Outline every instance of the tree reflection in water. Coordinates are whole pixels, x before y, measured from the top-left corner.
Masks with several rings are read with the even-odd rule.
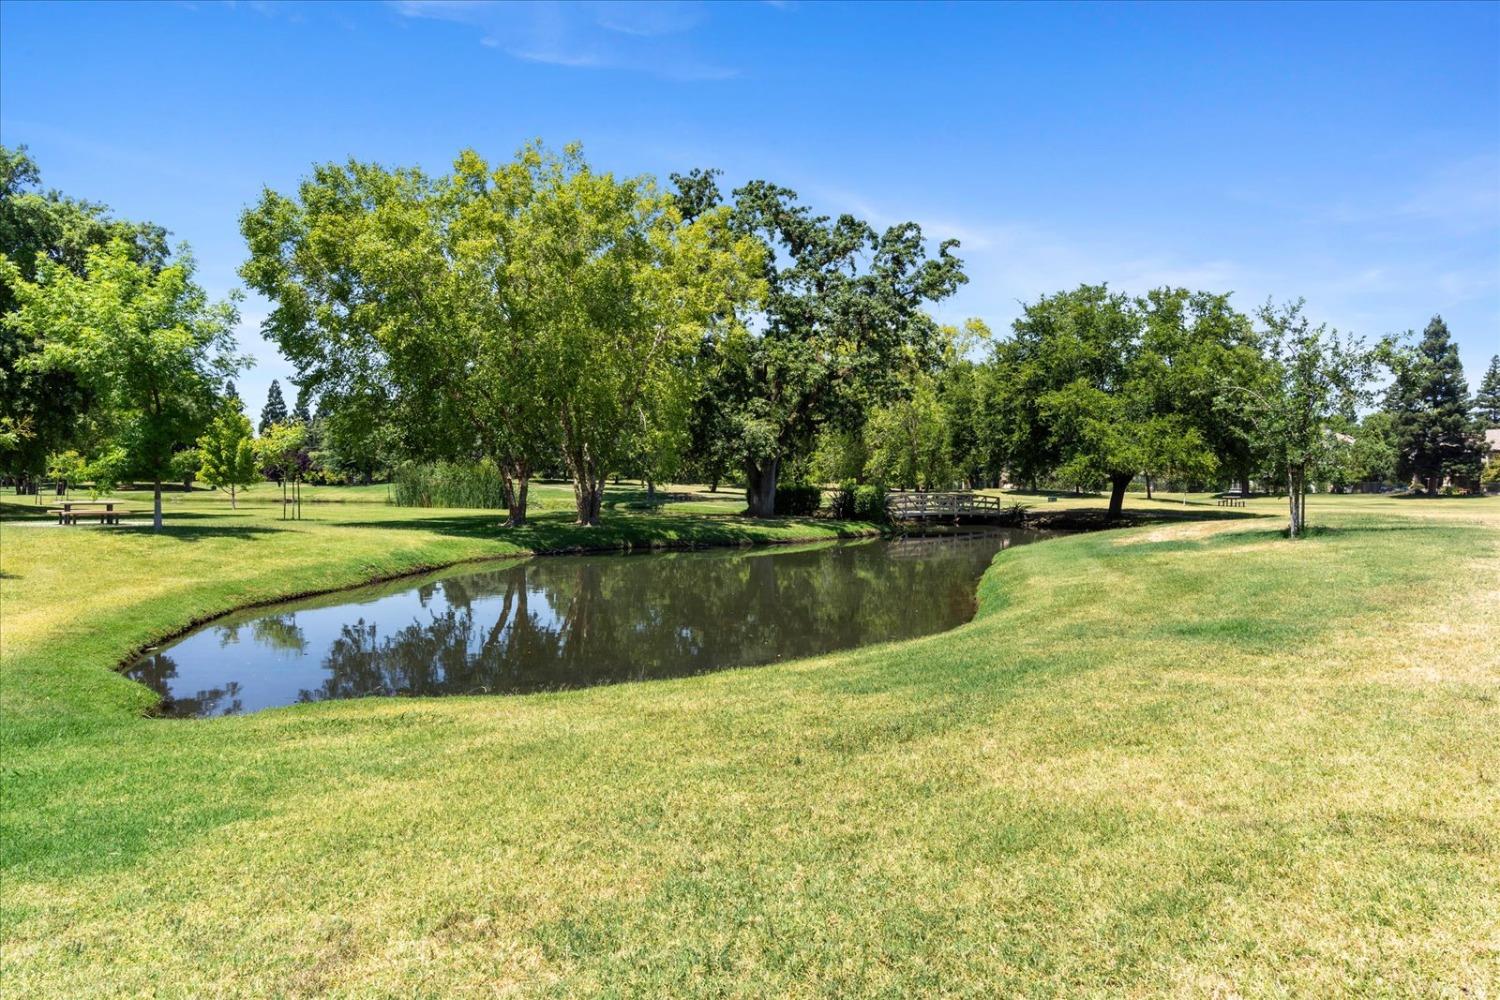
[[[1013,530],[960,538],[875,541],[805,549],[541,558],[493,570],[450,575],[395,594],[313,611],[290,609],[218,628],[217,639],[255,669],[295,672],[296,685],[273,703],[368,696],[529,692],[681,675],[802,657],[843,648],[921,635],[950,628],[972,616],[976,581],[998,549],[1037,536]],[[179,673],[171,658],[159,652],[134,667],[131,675],[172,698],[172,714],[211,715],[243,711],[238,679],[185,698],[173,688]],[[311,639],[299,620],[333,614],[325,638]]]

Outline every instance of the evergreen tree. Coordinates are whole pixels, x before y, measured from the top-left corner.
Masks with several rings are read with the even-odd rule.
[[[1395,379],[1387,398],[1387,409],[1392,413],[1398,478],[1419,480],[1427,490],[1435,491],[1448,476],[1467,476],[1476,470],[1478,455],[1469,419],[1469,396],[1458,351],[1442,318],[1436,315],[1426,328],[1417,347],[1394,356]]]
[[[1492,357],[1474,401],[1475,417],[1483,429],[1500,427],[1500,354]]]
[[[266,402],[262,410],[258,430],[258,434],[265,435],[272,425],[287,423],[288,412],[278,380],[273,379],[270,385]]]

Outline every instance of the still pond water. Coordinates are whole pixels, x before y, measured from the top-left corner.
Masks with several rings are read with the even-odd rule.
[[[204,627],[150,653],[126,672],[163,695],[162,713],[177,716],[221,716],[302,702],[369,696],[519,693],[677,676],[771,662],[944,631],[973,617],[977,581],[998,550],[1045,537],[1045,533],[1014,529],[949,536],[854,541],[814,546],[618,555],[557,556],[445,572],[241,613]]]

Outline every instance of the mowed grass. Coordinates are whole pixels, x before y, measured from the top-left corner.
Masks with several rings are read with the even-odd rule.
[[[318,503],[298,525],[187,500],[174,533],[0,525],[1,703],[5,732],[0,983],[13,996],[1118,996],[1496,996],[1500,975],[1500,501],[1312,497],[1313,535],[1287,543],[1270,517],[1182,521],[1063,539],[1003,552],[983,582],[977,619],[950,633],[811,660],[685,679],[516,698],[380,699],[292,707],[240,718],[183,721],[140,718],[150,696],[110,670],[131,649],[231,604],[574,538],[558,514],[523,536],[496,529],[494,515]],[[600,536],[613,540],[802,538],[829,527],[677,513],[615,511]],[[1281,513],[1275,501],[1255,501],[1242,514]]]

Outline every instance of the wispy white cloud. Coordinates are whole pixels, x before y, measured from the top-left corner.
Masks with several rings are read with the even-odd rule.
[[[441,20],[470,26],[480,33],[480,43],[526,61],[572,68],[625,70],[674,80],[693,81],[728,79],[738,75],[738,70],[705,57],[694,43],[694,33],[708,22],[710,10],[700,3],[686,2],[634,4],[609,2],[566,4],[549,2],[515,3],[498,0],[394,0],[392,6],[402,16],[415,19]]]

